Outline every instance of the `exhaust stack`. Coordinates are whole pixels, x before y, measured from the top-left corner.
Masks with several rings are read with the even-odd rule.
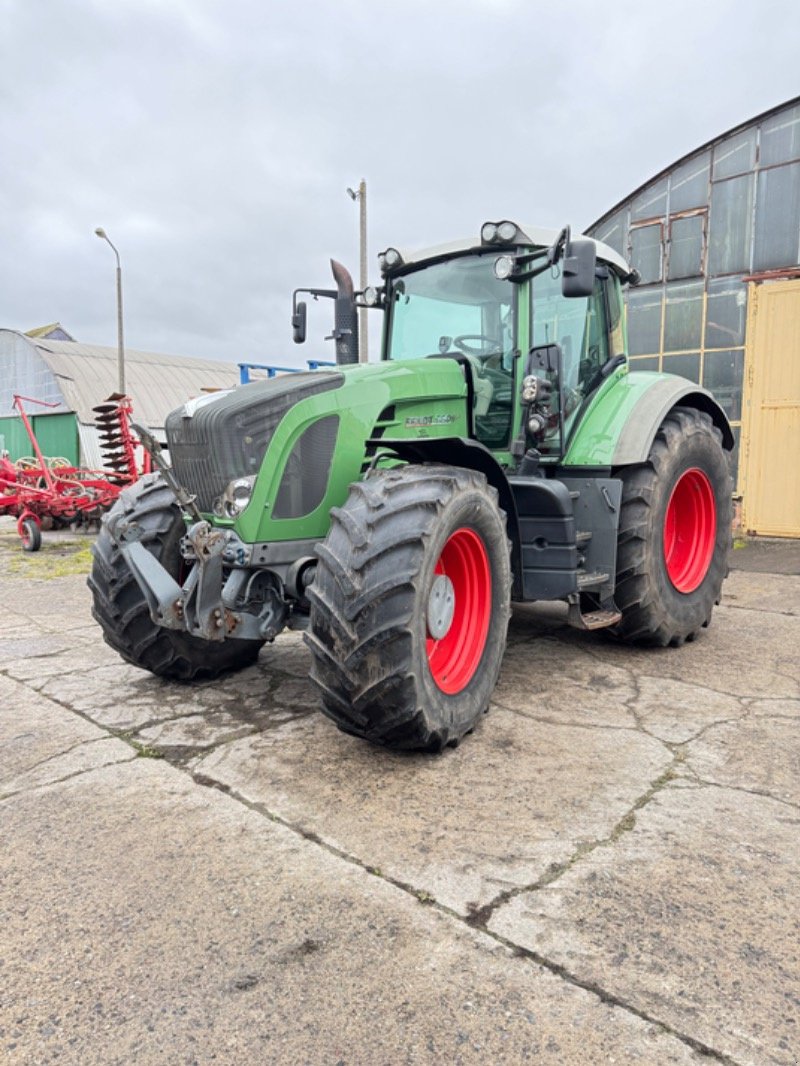
[[[359,362],[358,320],[353,279],[347,269],[339,262],[331,260],[331,267],[337,288],[337,294],[335,300],[335,322],[333,336],[335,342],[336,364],[353,364]]]

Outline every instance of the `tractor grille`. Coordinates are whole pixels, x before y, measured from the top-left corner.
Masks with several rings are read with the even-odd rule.
[[[178,481],[194,496],[201,511],[210,512],[216,499],[233,479],[257,474],[267,448],[280,421],[295,404],[309,397],[339,387],[344,379],[340,373],[315,371],[282,376],[251,384],[202,402],[189,415],[186,405],[168,414],[165,428],[172,466]]]

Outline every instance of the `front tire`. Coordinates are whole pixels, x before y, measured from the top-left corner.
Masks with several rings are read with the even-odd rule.
[[[701,627],[709,626],[713,608],[720,600],[722,582],[727,575],[732,521],[732,483],[728,459],[721,445],[721,435],[705,412],[679,407],[670,412],[659,429],[645,465],[622,469],[623,490],[619,533],[615,598],[623,619],[611,632],[627,642],[673,647],[694,639]]]
[[[476,471],[440,465],[412,465],[380,472],[352,486],[344,507],[333,510],[330,532],[320,548],[316,576],[308,591],[311,606],[310,629],[306,639],[312,653],[312,678],[321,692],[324,713],[343,730],[389,748],[437,751],[462,739],[486,710],[500,671],[510,612],[510,562],[505,517],[498,507],[496,493]]]
[[[20,524],[20,533],[24,552],[36,552],[41,548],[42,540],[41,528],[38,522],[33,517],[25,517]]]
[[[92,549],[93,567],[87,582],[93,594],[92,614],[102,628],[104,640],[127,661],[156,675],[183,681],[199,678],[213,678],[224,672],[245,667],[256,659],[263,641],[228,639],[222,642],[209,642],[181,631],[162,627],[153,622],[144,596],[105,520]],[[177,581],[182,580],[183,562],[179,545],[187,530],[174,496],[158,474],[149,474],[123,491],[109,513],[109,517],[123,511],[128,519],[142,528],[141,542]]]

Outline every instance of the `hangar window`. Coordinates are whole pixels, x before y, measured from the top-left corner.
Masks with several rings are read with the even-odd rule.
[[[798,255],[800,238],[800,162],[761,171],[758,175],[757,186],[757,207],[755,227],[754,270],[765,270],[796,265],[800,259]]]
[[[761,127],[760,154],[760,166],[768,166],[786,162],[800,158],[800,105],[782,112],[766,120]]]
[[[669,259],[668,278],[672,280],[700,276],[703,269],[705,248],[706,212],[671,219],[669,230]]]
[[[710,279],[708,283],[705,335],[705,348],[731,348],[744,344],[747,309],[747,287],[737,278],[722,278],[715,280]]]
[[[630,264],[640,272],[642,285],[662,280],[662,243],[663,228],[661,223],[631,227],[630,234]]]
[[[742,390],[744,349],[729,350],[706,352],[704,357],[703,386],[711,390],[731,421],[737,421],[741,418],[742,406]]]
[[[700,380],[700,352],[694,352],[675,355],[664,355],[662,367],[664,372],[677,375],[699,384]]]
[[[621,255],[625,256],[625,210],[617,213],[601,226],[594,235],[596,239],[609,245]]]
[[[710,165],[710,154],[707,152],[690,160],[673,171],[670,180],[670,196],[669,211],[673,214],[706,205],[708,201],[708,189]]]
[[[753,169],[755,164],[756,142],[756,128],[750,128],[735,136],[729,138],[717,145],[714,150],[713,178],[715,181],[745,173]]]
[[[751,229],[753,195],[753,174],[748,174],[715,184],[713,188],[709,227],[708,271],[711,276],[748,270],[750,265]]]
[[[665,216],[666,212],[667,192],[667,179],[663,178],[644,189],[633,201],[631,207],[631,218],[632,222],[648,219],[654,219]]]
[[[699,349],[701,341],[702,327],[703,295],[703,281],[690,283],[668,284],[666,291],[666,298],[664,336],[664,351],[681,351]]]
[[[660,349],[662,310],[662,288],[643,289],[630,289],[627,295],[627,306],[629,353],[633,355],[647,355],[658,353]]]

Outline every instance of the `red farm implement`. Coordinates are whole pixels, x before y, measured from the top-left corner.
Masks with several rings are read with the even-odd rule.
[[[135,450],[137,443],[130,430],[131,405],[129,398],[115,394],[106,402],[95,408],[102,449],[109,469],[98,470],[74,466],[64,459],[44,457],[22,402],[59,406],[15,394],[14,405],[19,412],[32,446],[34,456],[13,462],[6,457],[0,457],[0,515],[15,516],[24,551],[36,551],[41,546],[41,530],[62,526],[86,525],[99,519],[113,503],[123,488],[138,478]]]

